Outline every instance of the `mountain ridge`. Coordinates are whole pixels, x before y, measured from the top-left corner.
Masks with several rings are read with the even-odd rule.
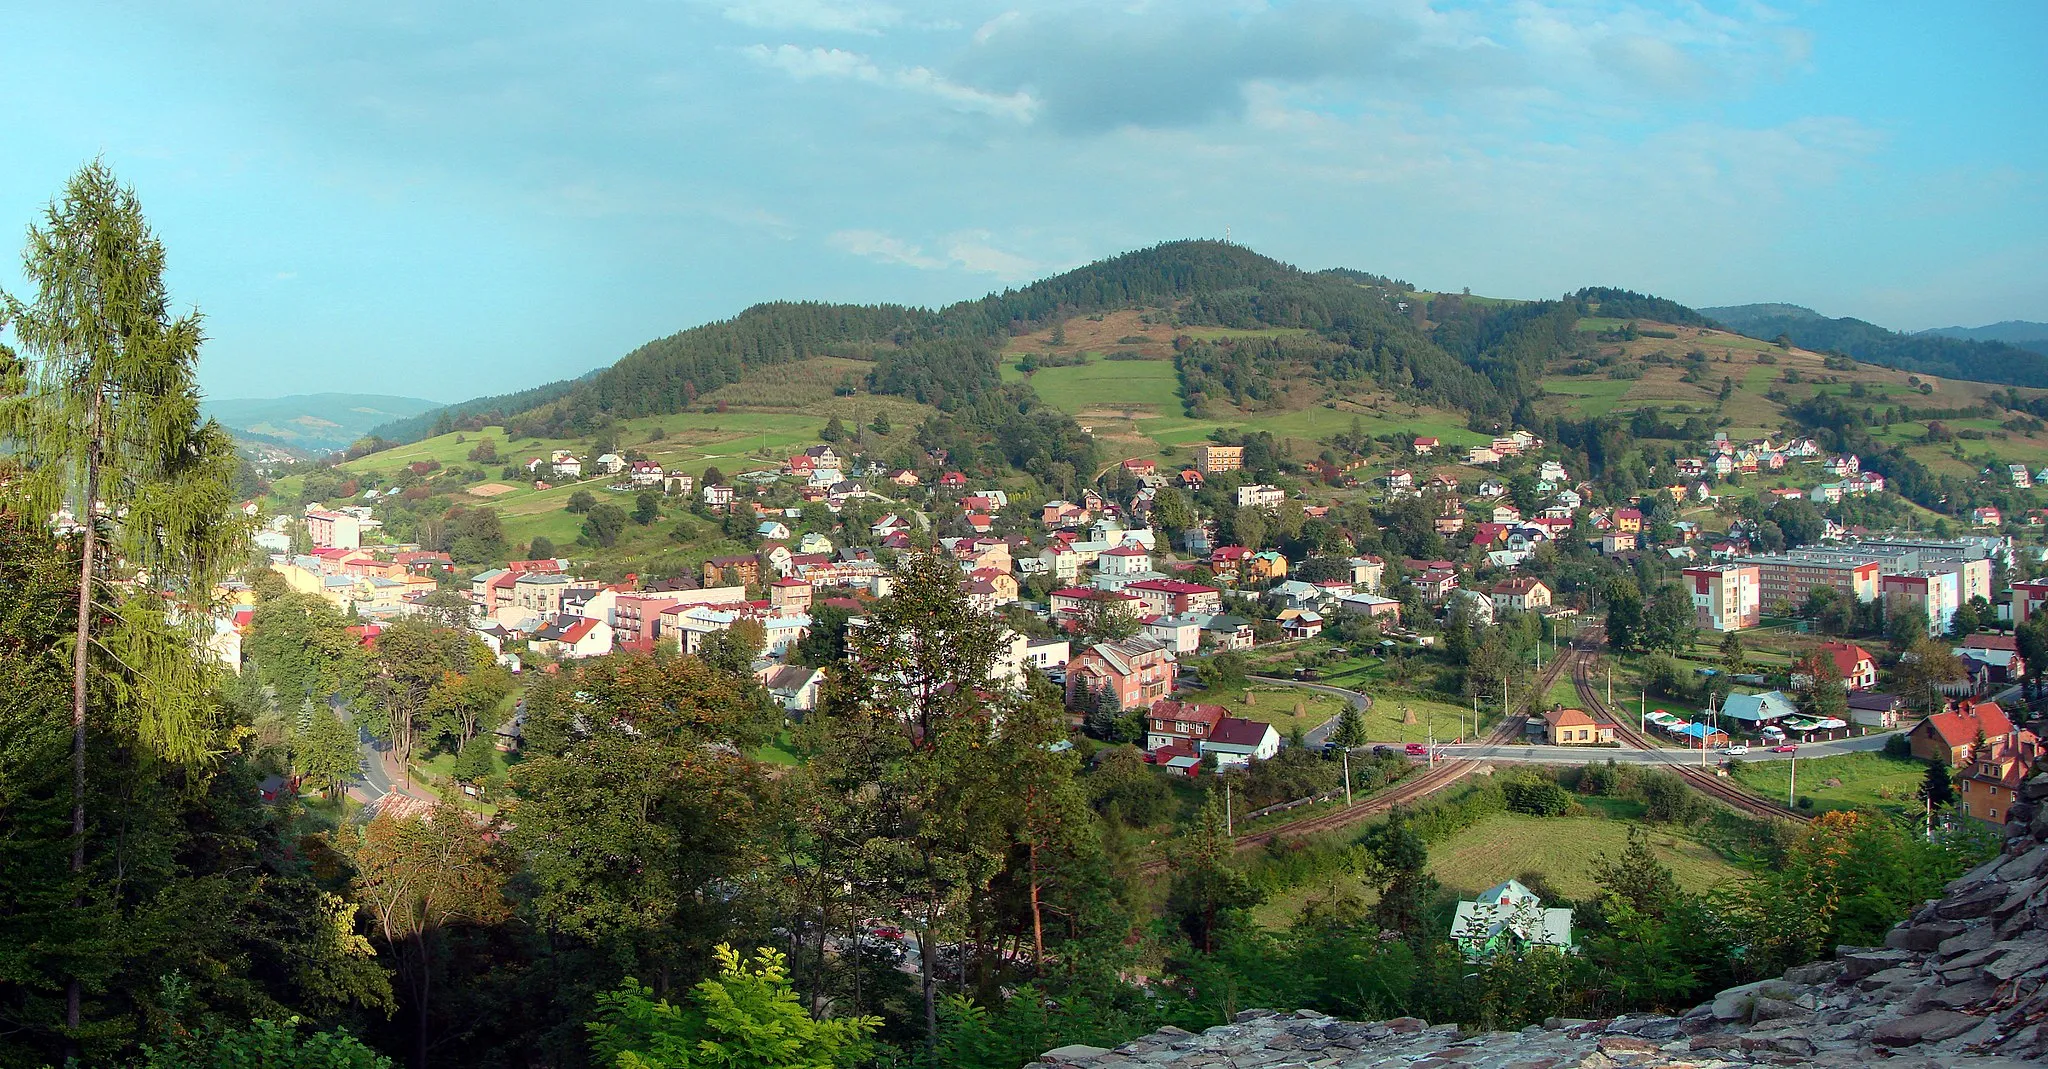
[[[1851,317],[1831,318],[1803,306],[1773,303],[1700,308],[1701,313],[1742,334],[1768,341],[1782,336],[1805,349],[1842,353],[1860,360],[1908,371],[2002,385],[2048,387],[2048,354],[1999,341],[1961,339],[1934,333],[1907,334]]]
[[[322,392],[273,397],[204,399],[201,410],[241,439],[305,453],[320,453],[343,449],[377,426],[388,421],[438,409],[444,402],[398,395]]]

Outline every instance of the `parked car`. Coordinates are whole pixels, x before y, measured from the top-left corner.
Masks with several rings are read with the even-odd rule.
[[[1799,747],[1796,744],[1786,743],[1772,747],[1772,752],[1779,753],[1795,753]]]
[[[1395,752],[1391,746],[1383,744],[1374,746],[1372,751],[1375,756],[1388,756]]]
[[[1724,755],[1735,756],[1746,755],[1749,751],[1749,746],[1741,744],[1736,744],[1726,747],[1721,751]]]
[[[1405,745],[1405,753],[1410,756],[1426,756],[1428,753],[1428,747],[1420,743],[1410,743]]]

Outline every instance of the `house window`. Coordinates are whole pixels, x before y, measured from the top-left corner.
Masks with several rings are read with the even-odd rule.
[[[1993,808],[1992,810],[1987,811],[1987,819],[1994,821],[1998,819],[1998,812]]]

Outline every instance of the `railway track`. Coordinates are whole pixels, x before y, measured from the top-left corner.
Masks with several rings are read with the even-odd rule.
[[[1667,762],[1669,768],[1697,790],[1737,809],[1756,816],[1804,823],[1810,820],[1809,816],[1749,792],[1714,773],[1677,760]],[[1584,706],[1612,725],[1617,738],[1626,745],[1645,751],[1663,750],[1654,741],[1632,727],[1600,698],[1590,676],[1591,659],[1589,655],[1576,659],[1573,666],[1574,685]]]
[[[1240,850],[1263,845],[1279,838],[1311,834],[1341,828],[1435,793],[1469,776],[1487,763],[1481,759],[1444,760],[1432,768],[1406,778],[1388,788],[1353,804],[1289,821],[1235,837],[1234,848]],[[1571,653],[1554,661],[1540,676],[1523,707],[1525,716],[1530,703],[1540,701],[1567,665],[1585,657],[1590,647],[1576,637],[1571,644]],[[1509,717],[1496,726],[1484,741],[1491,746],[1515,742],[1522,735],[1523,718]],[[1140,865],[1140,873],[1151,876],[1165,871],[1168,863],[1164,857],[1149,860]]]

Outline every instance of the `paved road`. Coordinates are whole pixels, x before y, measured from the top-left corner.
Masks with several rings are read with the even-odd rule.
[[[1294,680],[1289,678],[1258,675],[1251,675],[1249,679],[1260,682],[1301,688],[1339,696],[1345,699],[1362,714],[1370,709],[1373,700],[1367,695],[1354,690],[1316,683]],[[1310,748],[1321,748],[1341,718],[1334,717],[1304,733],[1304,744]]]
[[[358,725],[357,748],[360,760],[358,775],[348,788],[348,793],[366,806],[366,813],[372,812],[376,803],[389,794],[420,796],[418,792],[407,789],[393,780],[394,763],[389,754],[390,744],[377,739],[365,728]],[[330,704],[338,716],[348,723],[355,723],[354,711],[338,697],[329,697]]]

